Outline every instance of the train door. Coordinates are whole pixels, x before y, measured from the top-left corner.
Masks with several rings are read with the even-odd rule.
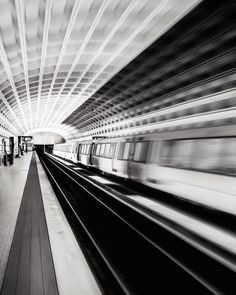
[[[134,154],[134,152],[135,142],[130,142],[129,145],[129,153],[128,151],[129,155],[127,161],[127,172],[128,178],[131,178],[132,172],[132,161]]]
[[[114,166],[115,156],[117,145],[117,143],[112,143],[110,149],[110,155],[112,160],[110,161],[112,161],[111,164],[111,171],[114,171]]]
[[[130,158],[129,165],[129,178],[140,180],[146,179],[147,169],[147,159],[149,151],[149,147],[150,143],[149,141],[138,141],[133,144],[133,148],[131,152],[132,153]]]
[[[77,162],[80,162],[80,157],[79,156],[81,145],[82,144],[78,144],[76,152],[77,156]]]
[[[95,145],[93,142],[91,145],[89,159],[89,165],[93,166],[91,165],[93,165],[93,156],[95,152]]]

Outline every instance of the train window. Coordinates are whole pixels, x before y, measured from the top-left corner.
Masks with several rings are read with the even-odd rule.
[[[110,153],[109,155],[111,144],[107,143],[109,144],[106,144],[105,149],[105,155],[104,153],[105,157],[109,157]]]
[[[103,144],[101,145],[100,156],[104,156],[105,148],[105,144]]]
[[[124,148],[124,150],[122,158],[123,160],[127,160],[129,157],[129,155],[130,143],[125,143]]]
[[[94,155],[99,156],[100,152],[101,144],[98,144],[96,148],[96,154]]]
[[[221,172],[225,173],[234,174],[236,173],[236,138],[227,138],[222,141],[221,156],[220,168]]]
[[[120,159],[122,159],[124,150],[124,147],[125,143],[123,142],[118,143],[118,146],[117,146],[115,158]]]
[[[192,161],[192,167],[196,169],[202,170],[215,171],[219,168],[219,164],[220,154],[221,144],[223,139],[203,139],[195,140],[194,145],[194,155]]]
[[[92,142],[91,148],[91,152],[94,156],[96,153],[96,149],[97,145],[93,143]]]
[[[84,143],[82,153],[85,154],[86,152],[86,145]]]
[[[161,146],[159,142],[152,142],[151,144],[151,148],[150,152],[149,161],[153,163],[157,163],[159,159],[160,147]]]
[[[91,145],[86,145],[86,147],[85,154],[88,155],[89,154],[90,146]]]
[[[135,144],[134,153],[133,157],[133,161],[144,162],[146,161],[148,152],[149,142],[138,142],[136,143]]]
[[[110,146],[109,155],[108,156],[109,158],[113,158],[114,152],[115,152],[116,144],[117,143],[112,143]]]
[[[89,154],[90,146],[89,144],[87,145],[86,146],[85,154],[88,155]]]
[[[81,145],[80,155],[81,154],[83,154],[85,145]]]
[[[165,141],[164,140],[161,144],[160,157],[160,164],[166,166],[167,166],[171,164],[171,156],[173,145],[173,141],[169,140]]]
[[[75,153],[76,151],[76,146],[75,142],[72,146],[72,153]]]
[[[115,144],[112,144],[111,149],[112,157],[113,157],[116,151],[117,143],[113,143]]]
[[[170,165],[172,166],[179,167],[183,167],[188,168],[192,166],[191,160],[192,160],[193,149],[194,145],[194,140],[178,140],[173,142],[172,150],[171,155],[171,161]]]

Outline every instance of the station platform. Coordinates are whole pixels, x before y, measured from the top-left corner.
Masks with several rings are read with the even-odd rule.
[[[5,295],[14,294],[18,295],[49,294],[71,295],[76,294],[101,294],[98,286],[69,225],[38,158],[35,152],[29,152],[20,158],[15,160],[13,166],[0,166],[0,281],[0,294]]]

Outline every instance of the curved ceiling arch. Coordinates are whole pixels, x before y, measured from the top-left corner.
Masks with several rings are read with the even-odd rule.
[[[61,136],[66,139],[71,137],[74,132],[76,132],[75,128],[71,127],[65,129],[65,126],[60,126],[62,127],[52,128],[47,127],[45,128],[38,128],[32,129],[25,133],[24,132],[25,137],[27,135],[32,135],[37,133],[46,132],[59,134]]]
[[[67,126],[61,123],[135,57],[173,25],[185,14],[201,1],[199,0],[89,0],[84,1],[78,0],[1,0],[0,23],[0,112],[6,119],[5,125],[8,130],[17,134],[26,134],[30,131],[40,128],[53,129],[62,129],[61,133],[69,137],[70,132]]]

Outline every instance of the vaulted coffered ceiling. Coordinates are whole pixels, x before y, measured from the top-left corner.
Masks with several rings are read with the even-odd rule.
[[[178,20],[195,6],[200,0],[14,0],[0,0],[0,126],[16,135],[43,130],[58,132],[67,138],[76,133],[76,125],[66,123],[66,119],[95,93],[118,72],[155,40],[175,24]]]

